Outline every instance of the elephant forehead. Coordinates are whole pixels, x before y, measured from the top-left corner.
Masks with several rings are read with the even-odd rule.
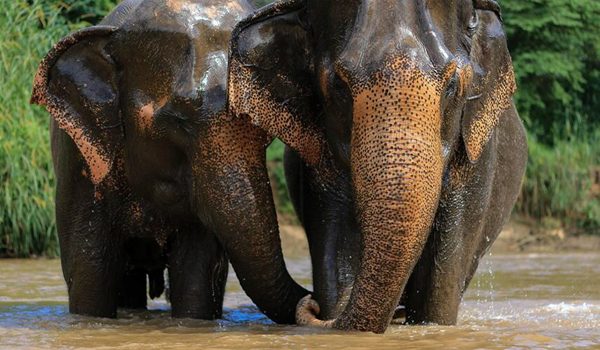
[[[127,30],[153,31],[162,30],[173,32],[186,33],[193,37],[199,35],[197,27],[208,27],[231,31],[236,24],[253,10],[246,0],[144,0],[129,17],[129,21],[122,26]]]
[[[142,76],[153,75],[154,85],[160,85],[161,94],[170,89],[192,91],[225,90],[227,74],[227,51],[232,30],[236,23],[250,13],[251,7],[246,0],[146,0],[136,9],[129,22],[125,23],[119,31],[117,42],[113,45],[115,54],[128,70],[135,71],[135,75],[140,75],[140,71],[148,71]]]
[[[253,10],[245,0],[167,0],[164,4],[166,11],[176,15],[184,20],[189,27],[193,27],[200,23],[207,26],[232,29],[238,22],[250,13]]]

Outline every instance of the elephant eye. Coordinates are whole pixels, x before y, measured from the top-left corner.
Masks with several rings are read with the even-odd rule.
[[[472,37],[476,32],[476,31],[479,26],[480,20],[478,12],[475,8],[473,8],[472,13],[469,20],[467,24],[467,33],[469,37]]]

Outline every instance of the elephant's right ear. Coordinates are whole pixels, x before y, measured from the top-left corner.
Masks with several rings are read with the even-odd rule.
[[[322,133],[317,127],[315,121],[315,104],[312,39],[306,23],[303,19],[305,2],[300,0],[274,4],[260,10],[250,17],[238,24],[232,35],[231,49],[229,65],[229,79],[228,88],[230,113],[235,117],[246,118],[272,136],[280,138],[286,144],[297,151],[309,165],[319,164],[325,144]]]
[[[59,127],[69,135],[77,146],[89,168],[90,179],[96,185],[102,182],[111,170],[122,135],[122,130],[118,98],[117,75],[114,62],[106,51],[106,46],[111,35],[115,32],[116,28],[105,26],[95,26],[78,31],[64,38],[51,49],[40,65],[34,80],[31,102],[45,106]]]

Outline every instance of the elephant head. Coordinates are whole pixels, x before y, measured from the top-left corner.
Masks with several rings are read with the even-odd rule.
[[[281,251],[275,211],[265,163],[265,150],[271,138],[252,124],[230,119],[227,112],[227,52],[231,31],[236,23],[251,12],[252,8],[246,1],[222,0],[130,0],[124,2],[98,26],[81,30],[60,41],[50,52],[41,64],[34,82],[32,102],[46,106],[58,128],[70,136],[87,165],[87,177],[97,187],[98,200],[102,200],[103,194],[120,187],[119,181],[126,181],[135,193],[156,206],[158,210],[180,220],[199,220],[213,232],[225,248],[245,290],[262,311],[276,321],[293,323],[296,303],[308,292],[293,281],[286,270]]]
[[[406,284],[427,240],[438,206],[444,173],[452,154],[462,151],[471,163],[478,162],[505,111],[512,106],[512,96],[516,87],[498,4],[493,0],[406,1],[386,0],[291,0],[277,3],[241,23],[234,32],[230,65],[230,106],[234,113],[268,129],[284,129],[290,120],[299,120],[324,133],[337,167],[347,169],[351,175],[355,212],[361,235],[362,257],[348,303],[334,321],[322,322],[315,319],[305,322],[338,328],[383,332],[389,323]]]

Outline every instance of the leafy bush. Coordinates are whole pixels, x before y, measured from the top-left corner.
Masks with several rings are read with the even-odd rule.
[[[600,204],[597,193],[591,191],[592,181],[591,170],[600,164],[600,2],[596,0],[502,0],[507,35],[519,86],[516,96],[517,107],[526,124],[529,135],[530,158],[521,198],[517,206],[517,213],[534,218],[540,222],[550,219],[561,222],[563,226],[583,228],[588,231],[600,232]]]
[[[580,128],[591,129],[600,127],[600,35],[600,0],[501,0],[509,45],[513,59],[519,87],[516,99],[519,111],[524,119],[528,130],[539,141],[550,145],[556,140],[564,140],[570,136],[566,124]]]

